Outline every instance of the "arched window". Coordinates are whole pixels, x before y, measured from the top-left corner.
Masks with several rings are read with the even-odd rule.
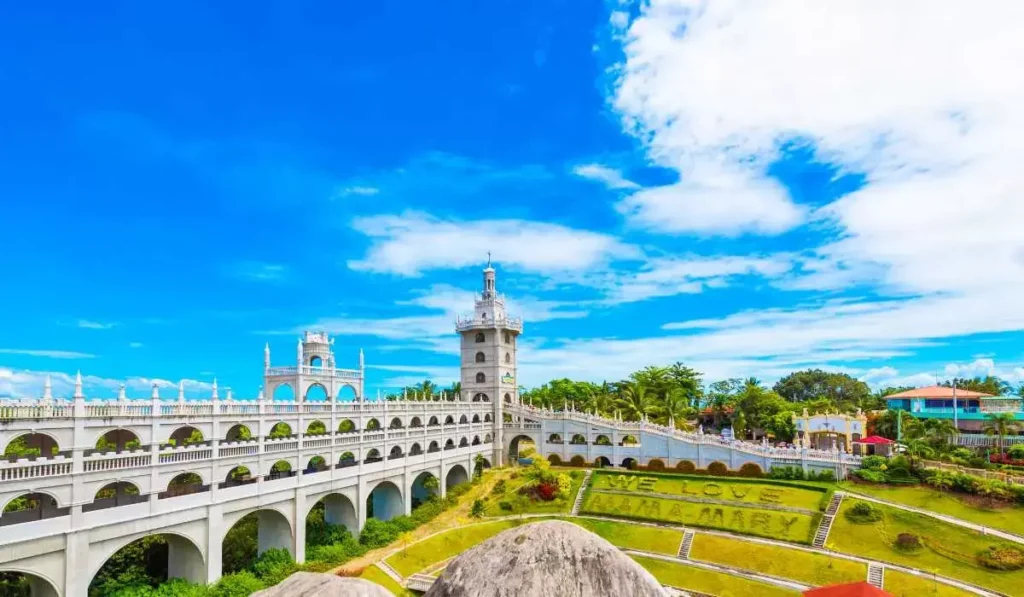
[[[503,339],[505,343],[510,343],[510,335],[507,331],[503,333]]]
[[[472,402],[489,402],[489,397],[484,393],[477,393],[472,397]]]
[[[475,362],[478,363],[484,363],[486,359],[485,354],[482,352],[477,352],[475,356]]]
[[[507,403],[512,403],[512,398],[509,392],[504,395],[504,401]]]
[[[506,352],[505,355],[505,362],[507,363],[511,363],[511,358],[510,353]]]
[[[485,336],[483,332],[480,332],[476,334],[475,338],[475,342],[480,343],[486,342],[485,341]]]
[[[476,383],[485,383],[486,381],[486,377],[484,373],[479,371],[476,375]]]

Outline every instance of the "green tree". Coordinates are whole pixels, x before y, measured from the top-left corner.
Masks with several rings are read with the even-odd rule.
[[[995,435],[997,439],[998,452],[1002,455],[1005,436],[1018,431],[1020,427],[1015,418],[1013,413],[987,413],[982,429],[987,435]]]
[[[946,387],[955,387],[965,390],[979,392],[996,396],[1012,393],[1012,386],[1007,382],[997,377],[989,375],[984,377],[964,378],[956,378],[941,382],[940,385]]]
[[[786,400],[793,402],[805,402],[819,398],[828,398],[836,408],[842,411],[849,411],[862,406],[871,400],[871,392],[867,384],[844,373],[828,372],[818,369],[809,369],[791,373],[777,382],[773,389]]]

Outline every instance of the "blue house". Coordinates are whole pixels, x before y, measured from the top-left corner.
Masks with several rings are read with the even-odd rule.
[[[948,419],[956,422],[957,427],[963,432],[980,432],[989,414],[996,413],[1011,413],[1024,425],[1024,409],[1021,398],[1009,396],[993,396],[985,393],[939,386],[929,386],[887,396],[886,401],[890,410],[900,409],[909,412],[915,417],[923,419]]]

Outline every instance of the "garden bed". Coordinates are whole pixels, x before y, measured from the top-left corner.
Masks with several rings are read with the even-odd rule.
[[[800,595],[799,591],[780,587],[736,576],[654,558],[633,555],[633,559],[646,569],[662,584],[683,590],[687,590],[720,597],[796,597]]]
[[[690,554],[691,559],[719,564],[788,579],[814,586],[848,583],[863,580],[867,573],[867,564],[827,555],[754,543],[737,539],[698,534],[694,538]]]

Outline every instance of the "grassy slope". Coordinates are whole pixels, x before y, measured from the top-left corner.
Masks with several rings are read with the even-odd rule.
[[[820,554],[809,553],[795,549],[783,551],[779,548],[732,539],[698,534],[694,539],[690,554],[692,559],[731,566],[797,581],[816,586],[854,582],[865,579],[868,567],[861,563]]]
[[[954,493],[941,492],[926,486],[887,487],[846,482],[841,484],[842,488],[849,491],[861,493],[891,502],[928,510],[978,524],[1018,534],[1024,536],[1024,507],[1014,506],[993,510],[984,509],[971,506],[958,499]]]
[[[485,516],[494,517],[524,514],[569,514],[583,479],[584,471],[577,469],[553,468],[553,472],[570,474],[572,478],[571,489],[566,497],[547,502],[535,502],[523,496],[519,495],[518,491],[528,480],[521,475],[514,479],[511,478],[511,471],[504,471],[502,478],[506,480],[506,486],[505,491],[496,495],[489,495],[484,498],[486,510]],[[499,505],[502,500],[512,505],[512,510],[502,510]]]
[[[582,518],[567,518],[562,520],[576,524],[602,537],[617,547],[673,555],[677,553],[683,534],[680,530],[647,526],[620,522],[593,520]]]
[[[402,587],[384,572],[375,566],[368,566],[359,576],[359,578],[373,582],[383,587],[393,594],[397,597],[415,597],[417,594]]]
[[[884,506],[872,505],[884,512],[884,520],[870,524],[854,524],[846,519],[845,512],[854,506],[856,498],[845,499],[836,517],[826,547],[839,551],[903,565],[925,571],[933,572],[1010,594],[1020,594],[1020,587],[1024,580],[1024,570],[1012,572],[996,572],[974,564],[974,556],[987,547],[1000,542],[989,537],[921,515]],[[909,533],[919,536],[923,542],[933,545],[947,553],[941,554],[927,547],[911,554],[900,552],[890,546],[899,533]]]
[[[975,594],[963,590],[895,570],[886,570],[884,580],[884,590],[890,593],[895,597],[917,597],[922,596],[945,597],[969,597]]]
[[[800,595],[798,591],[785,589],[775,586],[734,576],[651,558],[637,556],[633,558],[650,572],[660,583],[681,589],[690,590],[722,597],[792,597]]]
[[[503,520],[468,526],[436,535],[400,551],[386,559],[387,563],[400,574],[406,577],[459,554],[487,539],[509,528],[523,524],[518,520]]]

